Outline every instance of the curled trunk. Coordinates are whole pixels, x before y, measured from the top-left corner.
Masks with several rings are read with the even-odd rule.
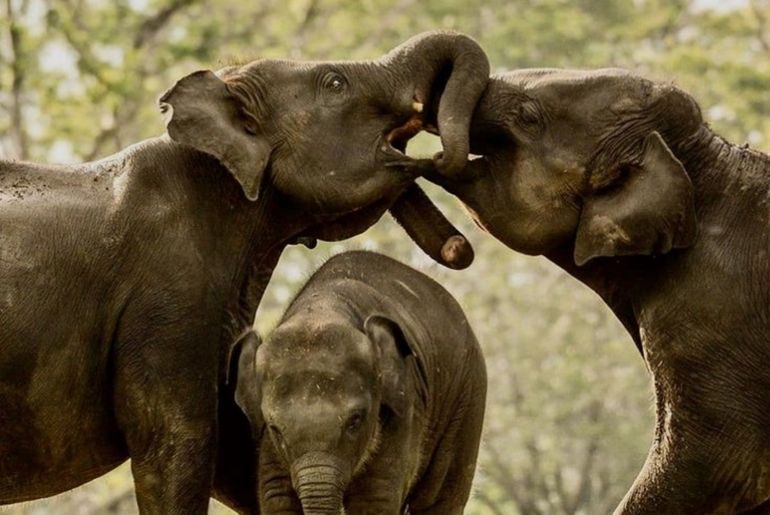
[[[438,102],[438,106],[427,110],[428,117],[435,110],[437,123],[444,151],[437,164],[441,171],[449,175],[456,175],[465,167],[469,150],[469,127],[475,106],[486,88],[489,77],[489,63],[485,53],[475,41],[466,35],[445,31],[435,31],[415,36],[389,53],[385,59],[395,65],[394,70],[407,80],[414,81],[414,99],[418,104]]]

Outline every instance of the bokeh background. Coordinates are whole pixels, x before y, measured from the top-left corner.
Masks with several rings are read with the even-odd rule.
[[[770,0],[361,0],[0,0],[0,157],[65,163],[99,158],[165,129],[155,99],[177,79],[198,68],[223,66],[232,61],[262,57],[306,59],[373,59],[419,31],[439,28],[456,29],[472,35],[485,47],[495,71],[524,67],[624,67],[658,80],[675,82],[695,96],[712,126],[728,140],[770,150]],[[426,258],[388,217],[360,237],[343,243],[323,244],[316,249],[292,248],[285,252],[258,313],[257,326],[264,334],[274,325],[289,299],[312,271],[329,256],[351,247],[379,250],[419,268],[445,285],[462,303],[484,349],[490,377],[487,415],[474,496],[466,512],[473,515],[610,514],[641,467],[653,430],[652,394],[645,366],[633,344],[606,307],[591,292],[544,259],[516,255],[473,227],[457,202],[433,187],[429,194],[474,243],[477,260],[466,272],[446,271]],[[1,508],[7,514],[136,514],[130,471],[126,464],[103,478],[55,498]],[[430,155],[439,148],[436,138],[421,134],[408,148],[411,155]],[[230,512],[212,502],[212,513]]]

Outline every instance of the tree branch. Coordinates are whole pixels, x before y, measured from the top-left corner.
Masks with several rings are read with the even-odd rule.
[[[756,0],[752,0],[750,3],[752,10],[757,21],[757,32],[756,34],[761,47],[766,53],[770,54],[770,38],[767,34],[767,16],[765,11],[759,6],[759,2]]]
[[[533,491],[525,484],[521,489],[514,478],[514,472],[501,460],[501,453],[496,450],[491,443],[487,442],[486,448],[489,459],[485,460],[488,466],[486,470],[487,474],[507,496],[508,500],[514,504],[522,515],[544,515],[536,503],[536,498]]]
[[[593,469],[596,456],[599,450],[599,437],[595,434],[588,442],[582,464],[580,468],[580,482],[573,498],[566,507],[566,512],[572,514],[580,512],[583,507],[587,508],[591,498],[593,483]],[[603,412],[603,405],[598,401],[593,401],[589,407],[588,418],[590,423],[594,425],[599,422]]]
[[[11,92],[11,121],[10,134],[15,141],[17,156],[23,160],[29,158],[29,144],[22,110],[25,73],[23,64],[22,33],[11,0],[6,0],[6,14],[8,18],[8,28],[10,43],[10,63],[12,79]]]
[[[104,504],[97,507],[91,512],[94,515],[113,514],[118,514],[123,504],[134,498],[134,488],[128,488],[119,494],[111,498]]]
[[[157,12],[157,13],[145,19],[140,25],[133,39],[133,48],[138,49],[143,48],[148,42],[152,41],[157,33],[169,22],[173,15],[182,9],[191,5],[198,0],[174,0],[171,4]]]
[[[508,515],[498,505],[495,501],[488,496],[484,491],[479,490],[474,493],[473,497],[486,506],[487,506],[494,515]]]
[[[140,23],[132,41],[132,49],[140,52],[147,51],[151,47],[156,35],[168,24],[174,15],[184,8],[189,6],[199,0],[176,0],[153,15],[147,17]],[[121,127],[127,124],[137,113],[139,109],[139,91],[134,95],[129,96],[113,112],[112,123],[102,128],[95,138],[91,150],[84,156],[87,161],[95,159],[101,155],[105,146],[111,141],[119,139]],[[112,85],[103,80],[97,66],[93,64],[93,57],[87,49],[77,43],[77,39],[70,34],[68,40],[80,55],[82,63],[85,69],[103,83],[109,90],[113,90]],[[140,84],[149,76],[150,71],[146,66],[142,65],[135,71],[136,81]],[[81,32],[87,30],[78,19],[73,21]]]
[[[299,53],[302,49],[305,43],[307,32],[312,22],[320,12],[318,0],[310,0],[301,21],[295,32],[293,39],[293,49],[295,53]]]

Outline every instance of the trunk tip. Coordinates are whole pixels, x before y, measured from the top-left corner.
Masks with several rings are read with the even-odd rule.
[[[456,234],[446,240],[441,249],[441,256],[445,263],[448,267],[457,270],[461,270],[470,266],[474,259],[474,252],[472,246],[464,236]]]

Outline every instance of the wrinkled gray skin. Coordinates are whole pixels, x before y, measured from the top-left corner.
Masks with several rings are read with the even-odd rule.
[[[597,292],[621,320],[643,354],[654,381],[657,407],[656,435],[644,467],[616,514],[770,513],[770,287],[770,157],[729,143],[717,136],[704,124],[698,105],[688,94],[668,84],[657,84],[622,71],[523,70],[493,77],[476,111],[471,130],[471,151],[485,157],[472,161],[456,179],[428,170],[428,174],[466,204],[480,225],[512,249],[531,254],[543,254]]]
[[[251,325],[256,308],[284,246],[294,240],[343,239],[365,230],[392,204],[403,214],[423,210],[435,234],[420,235],[432,255],[469,262],[455,231],[412,185],[413,175],[392,161],[404,158],[396,149],[414,131],[408,127],[420,105],[443,90],[441,119],[450,132],[444,142],[455,154],[438,165],[445,171],[457,168],[467,150],[467,125],[476,100],[469,99],[468,84],[478,97],[485,86],[488,64],[482,51],[467,37],[450,33],[433,33],[416,37],[380,60],[368,62],[310,63],[263,60],[217,72],[196,72],[178,82],[160,101],[166,110],[173,109],[167,135],[143,142],[99,162],[67,167],[0,161],[0,505],[57,494],[105,473],[130,457],[141,513],[205,514],[210,493],[241,512],[257,512],[253,448],[248,422],[238,410],[225,383],[226,367],[234,338]],[[429,227],[421,220],[400,220],[413,233]]]
[[[351,515],[401,515],[408,508],[410,514],[461,515],[470,492],[479,445],[486,394],[486,372],[481,350],[460,307],[444,288],[428,277],[388,257],[368,252],[350,252],[333,257],[310,278],[267,341],[255,351],[259,341],[254,334],[248,335],[240,353],[236,398],[256,427],[268,425],[261,444],[259,475],[261,508],[264,514],[338,515],[343,507]]]

